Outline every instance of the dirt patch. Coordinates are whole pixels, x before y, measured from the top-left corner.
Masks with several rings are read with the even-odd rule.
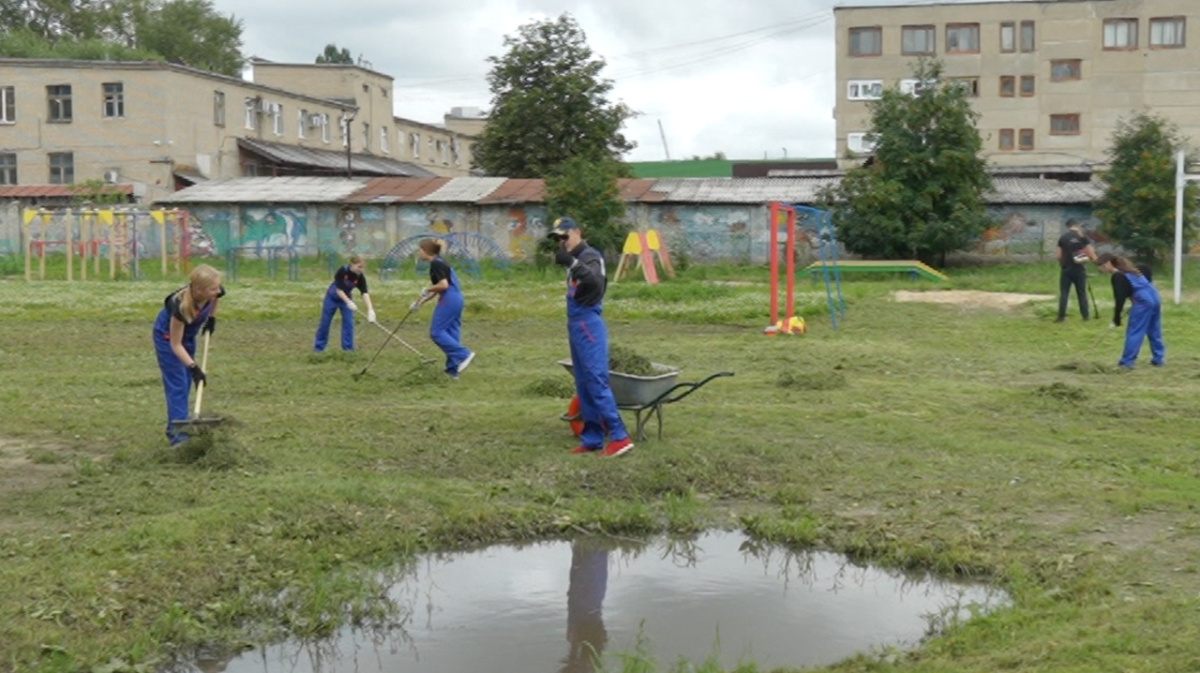
[[[900,302],[923,302],[947,304],[971,308],[986,308],[1009,309],[1035,301],[1053,300],[1055,295],[987,292],[968,290],[952,290],[950,291],[930,291],[926,292],[900,291],[893,292],[893,300]]]
[[[0,437],[0,491],[12,490],[37,489],[69,472],[73,469],[63,447],[47,445],[34,446],[28,442],[8,438]],[[30,457],[39,454],[43,456],[40,460],[34,460]]]

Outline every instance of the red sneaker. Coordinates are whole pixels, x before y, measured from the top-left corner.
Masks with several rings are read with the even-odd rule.
[[[614,457],[623,455],[634,448],[634,444],[631,438],[627,437],[620,440],[615,440],[609,443],[602,453],[603,457]]]
[[[592,448],[582,445],[576,447],[569,452],[571,454],[588,454],[601,451],[599,448]]]

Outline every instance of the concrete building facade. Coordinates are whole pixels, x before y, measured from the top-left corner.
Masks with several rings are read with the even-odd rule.
[[[978,124],[988,162],[1001,166],[1091,165],[1104,163],[1112,135],[1121,119],[1143,111],[1158,114],[1178,125],[1185,136],[1200,137],[1200,42],[1188,39],[1188,24],[1200,23],[1200,3],[1195,0],[1017,0],[1009,2],[933,3],[896,6],[850,6],[835,8],[837,101],[835,108],[837,155],[843,166],[853,165],[871,150],[869,103],[891,86],[907,92],[920,85],[912,78],[913,65],[921,56],[942,60],[945,75],[962,82],[981,117]]]
[[[183,186],[204,180],[259,175],[337,175],[468,176],[474,136],[393,115],[393,78],[355,65],[253,63],[254,82],[164,62],[131,62],[0,59],[0,185],[72,184],[93,180],[132,186],[135,199],[150,203]],[[346,147],[347,121],[350,147]]]

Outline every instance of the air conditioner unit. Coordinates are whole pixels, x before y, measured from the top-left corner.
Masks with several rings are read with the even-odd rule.
[[[103,177],[103,182],[110,184],[115,184],[119,180],[120,176],[119,171],[115,169],[104,170]]]
[[[308,124],[310,128],[317,128],[323,126],[325,118],[322,114],[314,114],[309,117]]]

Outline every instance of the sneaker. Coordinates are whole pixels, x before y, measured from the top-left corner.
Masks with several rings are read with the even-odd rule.
[[[606,457],[614,457],[622,455],[626,453],[634,448],[634,444],[631,438],[627,437],[623,439],[611,441],[604,450],[602,455]]]
[[[471,363],[475,357],[475,353],[471,352],[457,367],[457,374],[461,374]]]
[[[171,447],[176,447],[190,440],[190,436],[185,433],[179,433],[170,438],[169,442]]]
[[[601,451],[599,448],[594,448],[581,445],[576,447],[569,452],[571,454],[588,454]]]

